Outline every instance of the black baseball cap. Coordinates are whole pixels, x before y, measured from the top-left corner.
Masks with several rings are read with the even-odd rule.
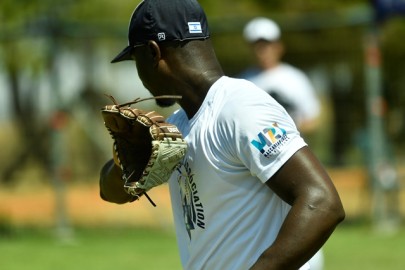
[[[136,7],[132,14],[129,25],[128,34],[128,46],[123,49],[110,63],[118,62],[126,60],[131,60],[131,52],[134,47],[145,44],[151,39],[157,42],[172,41],[180,41],[194,39],[205,39],[210,36],[207,19],[205,13],[197,0],[144,0]]]

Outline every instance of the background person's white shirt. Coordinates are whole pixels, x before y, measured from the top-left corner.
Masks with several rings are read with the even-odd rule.
[[[259,72],[246,78],[271,95],[285,107],[299,128],[303,122],[312,120],[317,118],[320,113],[320,103],[316,95],[316,93],[308,77],[300,70],[286,63],[280,63],[277,67]]]

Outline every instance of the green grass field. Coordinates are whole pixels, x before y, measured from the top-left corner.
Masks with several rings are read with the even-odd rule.
[[[13,229],[0,236],[0,270],[83,270],[117,270],[122,269],[147,270],[168,270],[181,269],[173,233],[154,229],[129,228],[97,229],[74,229],[74,238],[67,242],[60,241],[51,230],[27,229]],[[405,228],[394,234],[386,235],[378,234],[366,225],[347,225],[339,227],[324,248],[325,260],[325,270],[365,269],[370,270],[403,270],[405,266]]]
[[[166,270],[181,269],[174,234],[158,230],[133,228],[116,228],[114,229],[75,229],[73,239],[60,241],[51,231],[27,230],[19,230],[14,232],[9,236],[0,240],[0,270],[108,270],[131,269],[137,270],[158,269]]]
[[[352,225],[348,226],[342,226],[337,229],[326,244],[324,248],[326,270],[350,270],[354,269],[377,270],[401,270],[405,269],[405,228],[403,227],[397,232],[384,233],[378,232],[369,226],[361,225]]]

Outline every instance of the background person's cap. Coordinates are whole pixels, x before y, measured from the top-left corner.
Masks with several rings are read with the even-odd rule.
[[[125,60],[131,60],[131,52],[134,47],[145,44],[151,39],[157,42],[172,41],[176,40],[181,41],[191,39],[206,39],[210,36],[206,16],[202,8],[196,0],[143,0],[135,9],[130,20],[128,32],[128,46],[121,51],[111,62],[113,63]]]
[[[262,17],[258,17],[248,22],[244,29],[243,35],[245,39],[249,42],[255,42],[259,40],[276,41],[280,39],[281,33],[279,26],[273,21],[269,19]]]

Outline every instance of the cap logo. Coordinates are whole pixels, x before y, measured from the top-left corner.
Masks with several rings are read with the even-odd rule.
[[[157,34],[158,40],[160,41],[162,41],[166,40],[166,37],[164,32],[161,32]]]
[[[189,33],[196,34],[202,33],[202,28],[200,22],[188,22],[189,29]]]

